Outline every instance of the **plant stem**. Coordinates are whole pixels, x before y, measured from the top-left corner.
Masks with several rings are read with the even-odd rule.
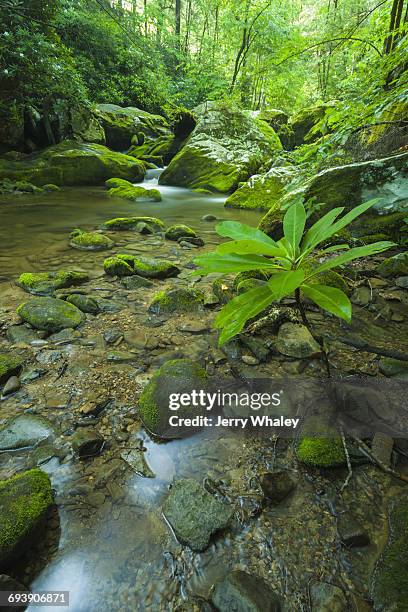
[[[324,346],[324,341],[320,339],[315,337],[311,328],[311,326],[307,318],[306,312],[300,297],[300,290],[299,288],[295,290],[295,299],[297,307],[300,313],[303,324],[306,326],[313,337],[318,343],[320,346],[321,350],[324,360],[326,368],[327,375],[330,380],[331,374],[330,365],[328,357],[326,350]]]
[[[310,330],[310,324],[307,318],[305,310],[301,301],[300,294],[300,290],[299,288],[295,290],[295,298],[297,307],[300,313],[303,324]]]

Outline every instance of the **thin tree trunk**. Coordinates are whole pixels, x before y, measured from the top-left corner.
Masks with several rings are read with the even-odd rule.
[[[177,38],[178,36],[178,46],[180,46],[181,23],[181,0],[175,0],[175,33]]]

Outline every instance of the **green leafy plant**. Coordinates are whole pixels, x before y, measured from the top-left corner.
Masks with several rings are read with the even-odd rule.
[[[261,270],[271,276],[265,284],[250,290],[234,298],[222,308],[215,320],[215,327],[222,330],[219,339],[220,346],[243,330],[246,322],[267,308],[270,304],[294,293],[303,321],[308,324],[301,300],[302,294],[323,309],[349,322],[352,315],[352,307],[348,296],[339,289],[316,282],[316,277],[320,274],[356,259],[379,253],[392,247],[394,243],[387,241],[377,242],[369,245],[351,248],[346,244],[338,244],[328,247],[319,247],[371,207],[377,200],[372,200],[357,207],[340,217],[345,207],[335,208],[326,214],[309,228],[305,230],[307,216],[303,203],[298,201],[287,210],[283,220],[283,237],[277,242],[261,231],[244,224],[233,221],[221,222],[216,228],[218,235],[234,239],[218,246],[214,252],[197,257],[194,261],[199,267],[195,274],[208,274],[216,272],[227,273]],[[334,254],[322,263],[316,263],[317,254],[321,257]]]

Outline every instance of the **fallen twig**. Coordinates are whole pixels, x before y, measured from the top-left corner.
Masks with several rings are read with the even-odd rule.
[[[353,436],[354,440],[357,442],[359,450],[369,458],[373,463],[379,467],[385,472],[404,482],[408,482],[408,476],[400,473],[388,466],[387,466],[380,460],[374,456],[369,448],[362,440],[357,437]]]

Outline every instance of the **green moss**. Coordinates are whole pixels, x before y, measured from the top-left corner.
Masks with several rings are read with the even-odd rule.
[[[165,234],[165,238],[173,241],[177,241],[181,238],[186,237],[197,237],[196,232],[188,226],[181,224],[171,226],[166,230]]]
[[[158,371],[154,373],[150,381],[143,390],[139,400],[139,415],[148,431],[160,437],[180,437],[180,431],[169,426],[168,420],[170,415],[169,406],[169,397],[171,393],[190,392],[194,389],[205,389],[207,378],[206,371],[197,364],[187,358],[167,361]],[[176,412],[180,416],[196,416],[201,413],[196,406],[183,406]]]
[[[268,280],[268,275],[264,271],[260,270],[253,270],[251,271],[241,272],[235,276],[233,283],[233,287],[236,291],[239,284],[243,281],[250,279],[256,279],[265,281]]]
[[[383,215],[365,215],[361,218],[356,220],[350,227],[351,235],[358,238],[367,243],[375,242],[374,237],[383,236],[385,237],[377,240],[388,240],[399,241],[401,235],[401,231],[404,225],[404,220],[408,218],[408,212],[395,212],[395,213]]]
[[[171,261],[139,257],[125,254],[119,254],[114,257],[109,258],[105,260],[104,265],[105,272],[110,275],[127,276],[132,274],[136,274],[145,278],[166,278],[177,275],[180,271]]]
[[[152,302],[149,307],[149,311],[153,312],[156,314],[163,314],[177,312],[196,312],[201,309],[204,301],[204,294],[200,290],[181,288],[177,288],[166,291],[159,291],[154,297]]]
[[[67,302],[75,306],[84,313],[88,313],[96,315],[100,310],[96,301],[92,298],[84,295],[78,294],[70,294],[66,299]]]
[[[117,257],[111,257],[104,260],[104,269],[105,273],[111,276],[128,276],[134,274],[134,271],[131,265],[121,259]]]
[[[79,285],[89,280],[88,274],[82,272],[66,271],[62,270],[57,272],[33,273],[22,273],[18,279],[17,284],[27,291],[37,295],[45,295],[53,293],[56,289],[60,289]]]
[[[27,539],[31,537],[49,507],[53,502],[53,498],[49,476],[37,468],[17,475],[12,478],[0,482],[0,505],[1,509],[0,522],[0,562],[2,563],[20,553]]]
[[[7,353],[0,353],[0,384],[6,382],[10,376],[17,374],[21,369],[23,361],[20,357]]]
[[[231,300],[235,295],[231,280],[224,277],[219,277],[213,281],[212,286],[213,292],[214,294],[221,304],[225,304]]]
[[[17,308],[17,312],[23,320],[27,322],[34,328],[50,332],[57,332],[65,328],[75,328],[83,322],[84,317],[81,311],[73,305],[59,299],[48,297],[35,297],[22,304]]]
[[[74,248],[82,250],[104,250],[112,248],[114,243],[111,239],[104,235],[100,233],[94,232],[82,232],[79,230],[74,230],[71,235],[70,245]]]
[[[398,276],[404,276],[408,275],[408,251],[406,251],[385,259],[379,264],[377,268],[377,272],[383,277],[388,278]]]
[[[161,195],[158,189],[146,189],[140,186],[132,186],[134,185],[127,186],[121,185],[123,186],[114,187],[108,190],[108,194],[112,197],[116,197],[133,201],[140,201],[144,200],[149,201],[161,201]]]
[[[306,464],[318,467],[326,468],[339,466],[344,464],[346,460],[342,441],[340,437],[333,438],[327,437],[322,438],[316,437],[302,437],[297,449],[297,456],[300,461]]]
[[[132,187],[133,185],[132,183],[126,180],[118,178],[111,178],[106,181],[105,182],[105,186],[110,189],[112,188],[123,187]]]
[[[43,185],[43,190],[47,192],[55,192],[60,191],[60,187],[54,184],[50,183],[51,184],[47,184]]]
[[[156,232],[164,231],[165,227],[164,223],[158,218],[150,217],[139,216],[137,217],[133,217],[115,218],[105,222],[103,225],[104,228],[110,230],[127,231],[136,229],[137,225],[140,223],[145,223],[150,226]]]

